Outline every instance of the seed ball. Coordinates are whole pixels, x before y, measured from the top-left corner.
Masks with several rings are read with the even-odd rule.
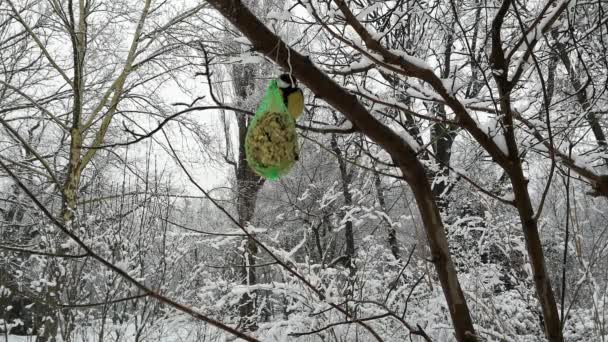
[[[249,128],[246,138],[247,156],[248,161],[254,169],[274,168],[281,170],[288,171],[296,160],[298,153],[297,137],[294,125],[288,120],[293,120],[288,114],[277,112],[269,112],[261,115]]]

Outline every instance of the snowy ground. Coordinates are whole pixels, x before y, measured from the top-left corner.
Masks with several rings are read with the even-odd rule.
[[[3,336],[0,336],[0,342],[33,342],[36,340],[36,337],[26,336],[20,336],[12,335],[8,335],[8,341],[7,340],[5,335],[1,335]]]
[[[211,342],[222,342],[226,341],[226,337],[224,333],[199,322],[195,323],[188,319],[183,319],[183,316],[179,316],[174,319],[161,319],[148,322],[142,330],[141,325],[138,330],[133,324],[115,325],[108,322],[104,328],[105,334],[103,338],[104,341],[100,341],[99,334],[101,327],[98,321],[89,322],[86,326],[77,327],[72,337],[74,341],[81,342],[103,342],[107,341],[130,342],[134,341],[147,342],[196,342],[200,341]],[[0,342],[35,342],[37,337],[31,336],[26,336],[8,335],[8,341],[4,334],[0,331]]]

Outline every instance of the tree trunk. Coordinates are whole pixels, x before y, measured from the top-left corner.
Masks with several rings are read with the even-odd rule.
[[[447,239],[439,209],[422,165],[401,165],[400,168],[410,176],[407,180],[415,196],[427,236],[433,262],[435,266],[455,329],[457,340],[465,342],[477,340],[469,310],[457,276],[456,270],[451,258]]]
[[[247,117],[243,115],[238,115],[237,119],[239,139],[239,144],[238,159],[236,167],[237,197],[237,210],[239,223],[245,228],[254,217],[257,195],[265,180],[257,175],[249,166],[246,159],[245,148],[245,140],[249,122]],[[255,70],[250,66],[235,66],[232,71],[234,91],[237,96],[237,101],[242,102],[249,96],[250,92],[254,85],[254,81]],[[239,307],[240,325],[242,329],[252,331],[257,329],[256,304],[256,291],[247,291],[240,299]],[[243,265],[240,272],[242,279],[243,285],[253,285],[257,283],[257,279],[255,269],[256,258],[258,251],[257,246],[253,240],[247,238],[244,245],[243,260]]]
[[[546,333],[549,341],[554,342],[563,342],[562,328],[550,279],[546,269],[545,260],[542,244],[538,230],[537,221],[534,217],[534,212],[529,195],[527,187],[527,181],[524,176],[519,163],[510,173],[511,181],[515,197],[516,206],[520,217],[526,243],[527,252],[529,257],[532,268],[537,295],[542,309]]]
[[[519,214],[526,243],[526,247],[532,268],[537,295],[543,314],[547,338],[552,342],[563,342],[563,337],[561,323],[558,313],[556,303],[549,276],[546,268],[544,255],[537,224],[527,186],[528,182],[523,173],[522,162],[518,149],[514,126],[510,95],[511,87],[502,79],[498,78],[501,111],[505,114],[502,121],[509,159],[500,166],[507,172],[513,188],[515,204]]]
[[[337,158],[342,186],[342,190],[344,199],[344,204],[347,208],[353,205],[351,194],[349,188],[351,181],[351,174],[347,171],[346,163],[343,158],[341,149],[339,148],[335,134],[332,134],[331,143],[331,147]],[[353,228],[353,224],[351,220],[347,220],[345,227],[345,243],[346,245],[345,256],[343,264],[351,270],[351,274],[354,273],[355,268],[352,260],[355,253],[355,248]]]
[[[397,233],[395,227],[390,225],[390,222],[387,221],[388,229],[388,243],[390,247],[391,252],[396,259],[399,260],[401,259],[400,253],[400,249],[396,235]],[[378,198],[378,202],[382,211],[388,215],[387,210],[385,197],[380,176],[378,172],[374,169],[374,184]]]
[[[432,173],[431,178],[433,179],[432,190],[441,212],[447,213],[449,202],[446,197],[445,193],[448,186],[450,172],[449,168],[451,156],[451,150],[456,134],[453,128],[447,124],[439,123],[434,123],[431,133],[431,143],[435,156],[438,160],[438,171]],[[435,110],[436,114],[441,118],[446,118],[445,106],[442,104],[437,104]]]
[[[432,190],[438,205],[441,212],[447,213],[449,205],[448,201],[444,193],[448,186],[449,176],[450,172],[449,168],[451,156],[451,148],[456,136],[454,128],[448,124],[442,123],[434,123],[431,132],[431,141],[432,147],[439,164],[439,170],[432,175],[433,182],[432,185]],[[453,34],[446,35],[445,49],[443,63],[443,68],[441,71],[441,77],[445,79],[449,79],[451,72],[451,57],[454,40]],[[447,119],[446,109],[444,104],[434,104],[436,115],[443,120]],[[454,29],[455,23],[451,22],[451,29]]]
[[[271,58],[284,68],[290,68],[301,83],[307,85],[315,94],[323,95],[325,101],[345,115],[358,130],[377,143],[389,153],[414,192],[424,225],[437,272],[444,292],[458,341],[476,341],[475,331],[467,304],[456,274],[456,271],[450,256],[447,240],[442,221],[422,164],[417,158],[418,154],[397,134],[372,116],[366,108],[351,94],[331,80],[327,75],[315,67],[308,58],[291,49],[287,51],[285,43],[273,33],[239,0],[206,0],[215,8],[256,46],[257,51]]]

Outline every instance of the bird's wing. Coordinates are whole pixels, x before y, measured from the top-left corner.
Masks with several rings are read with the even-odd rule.
[[[302,113],[304,108],[304,98],[303,93],[301,89],[297,89],[297,90],[288,95],[287,102],[288,111],[296,121]]]

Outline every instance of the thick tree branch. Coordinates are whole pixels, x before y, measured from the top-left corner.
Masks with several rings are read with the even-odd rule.
[[[457,277],[455,268],[450,256],[448,245],[439,211],[433,198],[424,167],[417,158],[417,152],[398,134],[374,118],[358,100],[316,67],[310,60],[288,46],[274,34],[239,0],[207,0],[214,7],[249,39],[255,49],[268,57],[287,70],[292,71],[294,76],[316,94],[345,115],[361,132],[380,145],[389,153],[414,192],[428,236],[429,244],[450,312],[458,341],[476,341],[475,332],[467,305]],[[491,139],[486,135],[486,139]]]

